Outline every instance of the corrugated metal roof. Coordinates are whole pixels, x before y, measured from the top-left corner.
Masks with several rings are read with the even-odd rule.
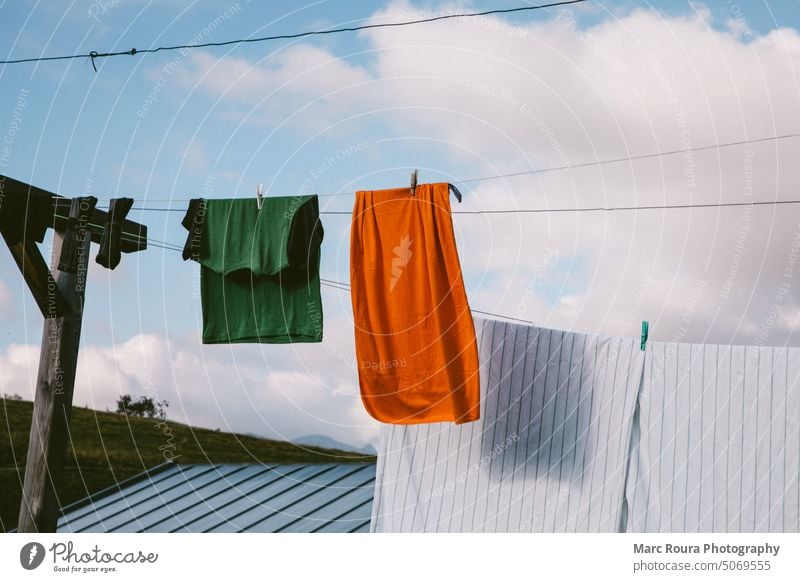
[[[63,508],[58,524],[58,532],[367,532],[369,528],[376,470],[374,464],[319,464],[261,465],[239,464],[179,465],[166,463]]]

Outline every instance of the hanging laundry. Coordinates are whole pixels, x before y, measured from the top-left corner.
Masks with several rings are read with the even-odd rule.
[[[380,532],[618,532],[623,515],[623,496],[633,414],[643,367],[643,354],[636,339],[551,330],[477,318],[476,322],[480,360],[482,419],[468,425],[382,426],[371,529]]]
[[[203,343],[277,343],[320,342],[322,338],[322,310],[319,274],[320,248],[323,235],[317,196],[291,196],[287,197],[265,197],[260,211],[254,199],[236,199],[192,200],[182,224],[189,232],[183,254],[184,258],[196,260],[201,266],[201,295],[203,318]]]
[[[415,196],[407,189],[357,192],[352,221],[350,267],[356,351],[362,400],[368,412],[379,421],[402,424],[450,421],[461,423],[477,420],[480,415],[478,363],[474,326],[464,287],[452,225],[448,184],[417,185]]]
[[[793,348],[702,345],[654,342],[648,345],[643,382],[632,440],[631,464],[627,490],[628,506],[627,531],[635,532],[799,532],[800,525],[800,349]]]

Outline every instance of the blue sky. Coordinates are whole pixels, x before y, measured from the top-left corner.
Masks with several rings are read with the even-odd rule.
[[[97,60],[97,74],[86,60],[0,66],[0,129],[10,149],[0,172],[69,197],[90,192],[102,201],[125,194],[146,207],[171,208],[171,212],[133,210],[131,218],[147,223],[152,239],[182,244],[186,235],[179,225],[188,197],[250,197],[261,181],[269,194],[344,193],[406,184],[410,168],[420,168],[422,181],[451,180],[656,151],[680,147],[681,127],[690,127],[693,146],[800,130],[792,105],[800,14],[799,1],[716,2],[591,2],[562,11],[550,10],[489,19],[470,25],[436,24],[404,29]],[[634,335],[642,318],[651,319],[651,337],[666,340],[796,344],[794,305],[782,305],[777,322],[768,323],[774,296],[797,225],[776,212],[744,216],[739,210],[726,214],[675,214],[653,217],[548,217],[499,219],[454,217],[472,307],[551,325]],[[172,416],[188,422],[289,438],[319,432],[358,444],[374,439],[376,425],[360,412],[352,356],[349,297],[340,291],[324,288],[327,343],[323,346],[200,346],[197,270],[172,251],[156,248],[126,257],[114,273],[92,264],[83,337],[86,372],[75,402],[106,408],[120,391],[154,392],[173,401]],[[456,8],[479,10],[524,4],[485,2],[455,3],[314,2],[285,13],[276,2],[93,1],[68,4],[0,2],[0,54],[8,58],[120,50],[268,35],[370,21],[404,20]],[[466,186],[463,209],[590,205],[594,202],[742,200],[742,150],[692,158],[700,188],[687,182],[687,159]],[[0,391],[29,395],[42,320],[7,252],[0,252]],[[796,182],[787,163],[796,150],[789,145],[755,149],[756,198],[789,197]],[[347,216],[326,215],[322,276],[346,282],[348,249]],[[351,210],[352,196],[322,197],[325,210]],[[747,226],[747,253],[736,259],[743,224]],[[498,96],[503,88],[518,101],[514,105]],[[651,32],[665,35],[661,44],[650,43]]]

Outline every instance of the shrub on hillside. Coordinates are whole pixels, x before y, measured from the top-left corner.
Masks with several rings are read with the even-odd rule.
[[[165,400],[159,401],[147,396],[141,396],[135,399],[129,394],[123,394],[117,401],[117,408],[116,413],[123,414],[127,416],[154,418],[165,420],[167,416],[166,410],[170,404]]]

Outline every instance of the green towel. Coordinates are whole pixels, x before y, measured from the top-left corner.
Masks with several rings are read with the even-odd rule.
[[[201,295],[203,318],[203,343],[275,343],[320,342],[322,338],[322,311],[319,274],[320,252],[323,230],[319,218],[318,198],[314,196],[265,197],[260,211],[255,199],[221,199],[205,201],[199,252],[195,257],[201,265]]]

